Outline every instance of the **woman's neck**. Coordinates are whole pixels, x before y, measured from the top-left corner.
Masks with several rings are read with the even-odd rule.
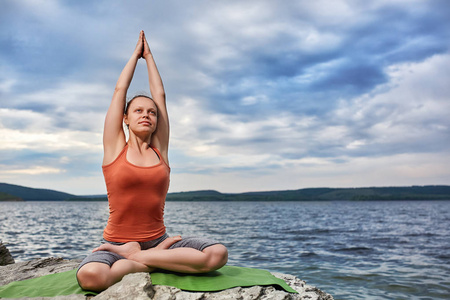
[[[134,135],[130,135],[128,142],[129,147],[135,148],[137,150],[144,151],[151,147],[151,135],[145,138],[142,138],[138,136]]]

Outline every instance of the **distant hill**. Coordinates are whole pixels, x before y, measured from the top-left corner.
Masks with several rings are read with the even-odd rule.
[[[0,192],[0,201],[22,201],[24,200],[19,197],[12,195],[6,193]]]
[[[353,201],[376,200],[450,200],[450,186],[412,186],[410,187],[379,187],[357,188],[308,188],[296,190],[257,192],[251,192],[236,194],[225,194],[214,191],[200,191],[176,193],[171,193],[167,195],[167,201],[337,201],[342,200]]]
[[[223,201],[230,200],[228,196],[232,194],[223,194],[217,191],[211,190],[205,190],[203,191],[180,192],[176,193],[169,193],[166,198],[167,201]]]
[[[0,192],[15,196],[22,199],[26,201],[61,201],[70,198],[77,197],[74,195],[57,191],[46,189],[39,189],[26,187],[22,186],[3,183],[0,183]]]
[[[429,185],[427,186],[393,187],[339,188],[308,188],[296,190],[256,192],[238,193],[222,193],[212,190],[170,193],[167,196],[167,201],[337,201],[341,200],[354,201],[377,200],[450,200],[450,186],[442,185]],[[106,195],[80,196],[47,189],[37,189],[3,183],[0,183],[0,192],[5,194],[3,199],[0,193],[0,201],[16,199],[22,199],[27,201],[107,201]]]

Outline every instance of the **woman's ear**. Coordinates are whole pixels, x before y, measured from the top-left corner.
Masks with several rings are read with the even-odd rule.
[[[129,125],[128,119],[126,114],[124,114],[123,121],[128,127]]]

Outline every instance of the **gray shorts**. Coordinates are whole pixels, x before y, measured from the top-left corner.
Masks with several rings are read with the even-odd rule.
[[[108,264],[110,267],[117,261],[126,258],[118,254],[108,251],[97,251],[88,255],[79,265],[78,270],[87,263],[96,262]],[[203,238],[191,237],[183,237],[182,240],[175,243],[168,249],[183,248],[181,247],[189,248],[193,248],[202,251],[207,247],[220,243],[213,240]],[[157,239],[145,242],[139,242],[142,250],[146,250],[155,247],[169,237],[166,232],[164,235]],[[125,244],[115,242],[105,241],[108,243],[116,245],[120,245]]]

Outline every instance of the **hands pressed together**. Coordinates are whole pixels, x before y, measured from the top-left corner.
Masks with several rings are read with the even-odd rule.
[[[145,34],[143,30],[141,30],[134,54],[137,55],[138,58],[143,58],[145,59],[147,55],[151,55],[152,54],[149,47],[148,43],[145,37]]]

